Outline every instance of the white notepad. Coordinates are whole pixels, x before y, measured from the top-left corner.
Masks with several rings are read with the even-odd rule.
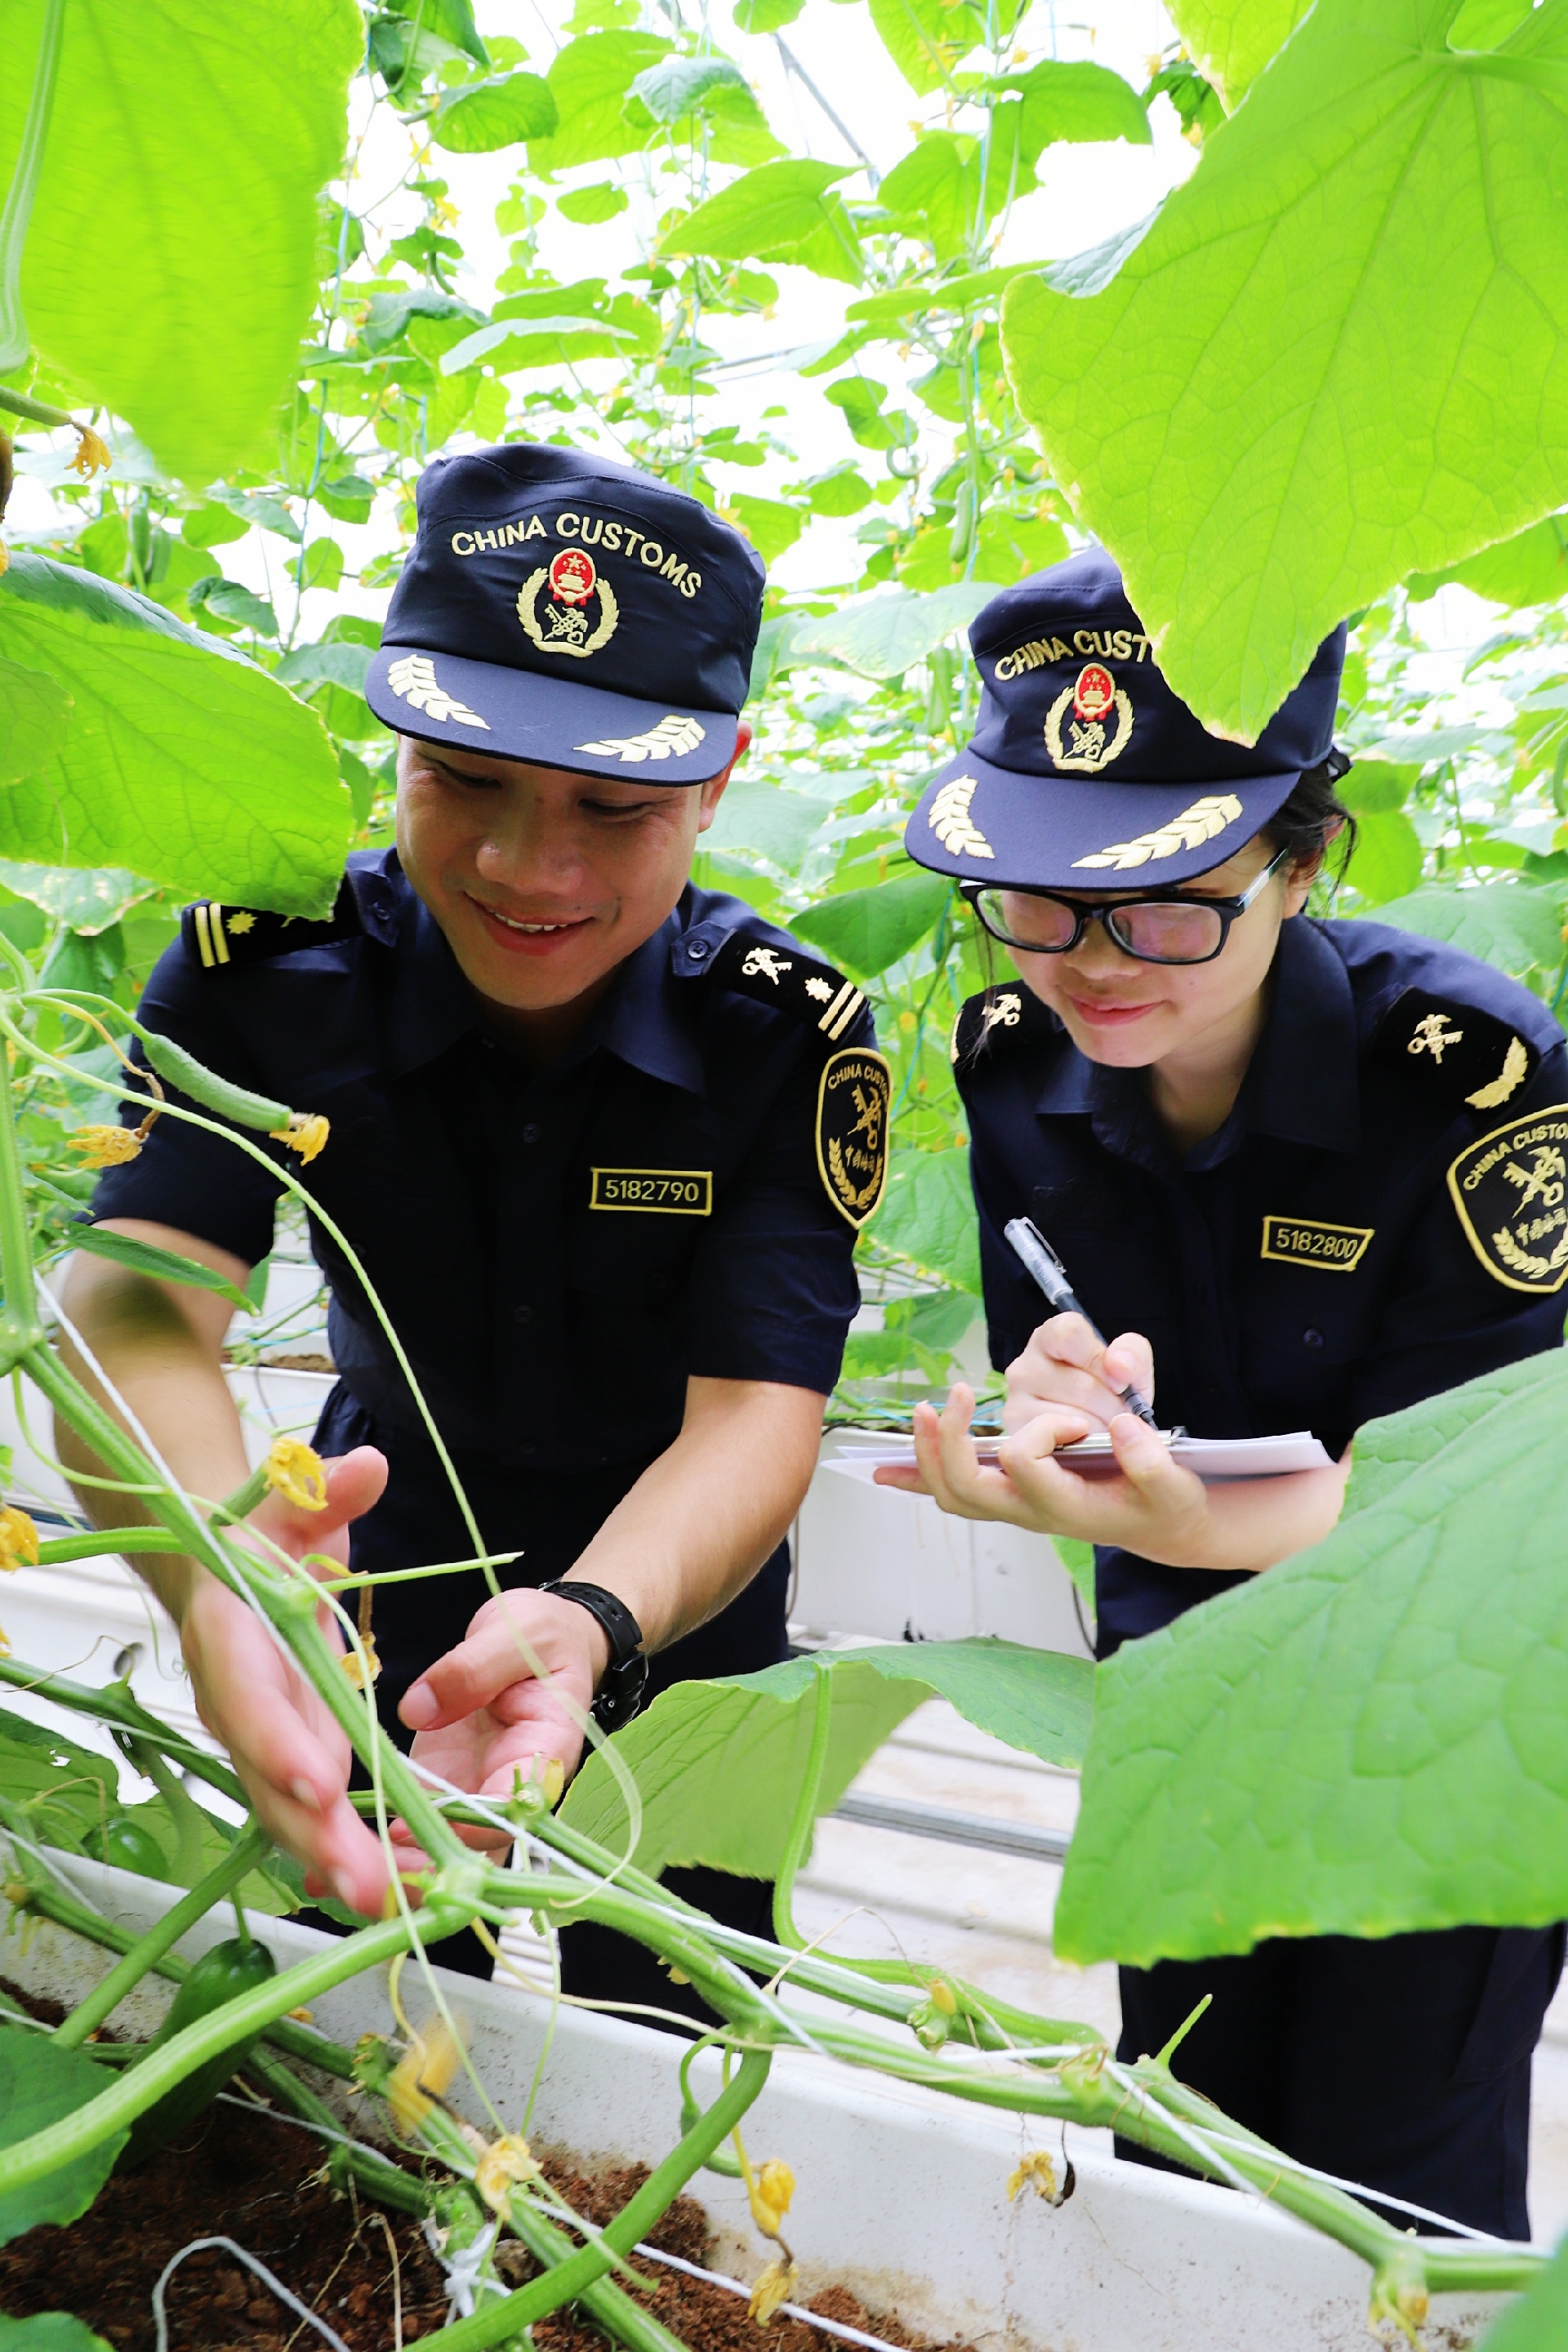
[[[1173,1456],[1206,1482],[1281,1475],[1331,1466],[1331,1456],[1311,1433],[1297,1433],[1250,1439],[1204,1439],[1181,1433],[1163,1432]],[[866,1483],[874,1483],[873,1473],[881,1465],[915,1465],[913,1439],[871,1431],[835,1432],[838,1452],[822,1466]],[[1079,1475],[1088,1476],[1118,1475],[1109,1434],[1099,1432],[1058,1452],[1058,1460]],[[984,1436],[975,1442],[981,1462],[995,1462],[1000,1439]]]

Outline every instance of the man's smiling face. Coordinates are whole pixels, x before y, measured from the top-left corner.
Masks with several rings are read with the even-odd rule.
[[[697,836],[712,820],[731,769],[701,785],[668,785],[554,771],[404,737],[398,753],[397,845],[405,874],[445,935],[468,982],[491,1004],[520,1013],[555,1011],[597,992],[616,968],[660,927],[686,887]],[[742,723],[736,758],[751,738]]]

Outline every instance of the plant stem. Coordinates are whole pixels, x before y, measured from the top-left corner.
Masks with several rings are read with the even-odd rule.
[[[184,1549],[181,1540],[159,1527],[131,1526],[121,1528],[85,1530],[79,1534],[41,1542],[37,1565],[46,1567],[108,1554],[149,1553],[177,1553]]]
[[[799,1951],[805,1943],[792,1916],[795,1882],[811,1841],[830,1738],[832,1707],[831,1670],[820,1658],[814,1663],[814,1715],[806,1764],[776,1876],[772,1910],[774,1935],[779,1943]]]
[[[132,1762],[153,1783],[171,1813],[176,1835],[175,1874],[182,1883],[200,1884],[206,1833],[210,1819],[196,1803],[170,1768],[156,1744],[130,1738],[126,1742]]]
[[[512,2294],[425,2340],[443,2352],[475,2352],[509,2342],[524,2328],[580,2295],[644,2238],[705,2160],[742,2119],[765,2084],[771,2063],[771,2052],[748,2052],[742,2061],[734,2081],[656,2169],[597,2239]]]
[[[0,219],[0,373],[9,373],[26,362],[30,347],[20,297],[20,272],[26,240],[53,106],[62,38],[65,0],[47,0],[31,97],[14,173]]]
[[[79,430],[76,420],[69,413],[6,387],[0,387],[0,409],[33,422],[55,428],[68,426]]]
[[[240,1781],[226,1766],[161,1723],[137,1702],[122,1680],[99,1689],[80,1685],[65,1676],[52,1675],[15,1658],[0,1658],[0,1685],[7,1685],[75,1712],[94,1717],[118,1732],[133,1734],[158,1746],[183,1768],[205,1780],[216,1790],[241,1806],[248,1802]]]
[[[15,1107],[8,1055],[0,1050],[0,1371],[7,1370],[42,1339],[42,1325],[38,1315],[24,1181],[15,1123]],[[0,335],[4,332],[3,290],[0,287]]]
[[[67,2048],[79,2047],[108,2018],[129,1991],[183,1936],[249,1873],[269,1849],[271,1841],[254,1824],[240,1836],[221,1862],[134,1944],[115,1967],[53,2033],[55,2043]]]
[[[129,2126],[143,2112],[205,2063],[285,2016],[289,2011],[407,1948],[411,1943],[438,1940],[466,1924],[467,1913],[458,1906],[436,1902],[406,1921],[400,1917],[369,1927],[200,2019],[146,2056],[122,2078],[66,2116],[0,2151],[0,2197],[58,2170]]]

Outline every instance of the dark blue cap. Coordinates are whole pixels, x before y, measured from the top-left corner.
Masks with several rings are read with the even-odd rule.
[[[571,772],[640,776],[665,783],[701,782],[731,761],[761,616],[764,568],[749,542],[696,499],[625,465],[554,445],[511,443],[434,462],[419,478],[416,541],[399,579],[364,690],[373,711],[392,729],[429,740]]]
[[[906,828],[906,849],[920,865],[966,879],[1010,887],[1090,890],[1179,883],[1222,865],[1270,819],[1300,778],[1330,755],[1347,633],[1342,624],[1320,647],[1308,672],[1250,748],[1209,733],[1160,672],[1151,639],[1128,600],[1118,568],[1102,548],[1090,547],[997,594],[977,615],[969,638],[984,691],[973,740],[929,785]]]

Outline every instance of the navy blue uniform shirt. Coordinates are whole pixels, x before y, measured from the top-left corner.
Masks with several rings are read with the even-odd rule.
[[[1360,1424],[1562,1342],[1568,1265],[1568,1046],[1555,1020],[1530,992],[1462,951],[1375,922],[1296,919],[1282,927],[1266,1026],[1232,1113],[1215,1134],[1181,1158],[1151,1109],[1142,1072],[1090,1064],[1041,1003],[1016,982],[998,984],[964,1006],[955,1040],[958,1079],[968,1114],[992,1362],[1004,1370],[1049,1311],[1002,1235],[1013,1216],[1031,1215],[1061,1255],[1083,1306],[1107,1336],[1136,1329],[1152,1344],[1160,1423],[1217,1438],[1312,1430],[1337,1458]],[[1102,1655],[1243,1578],[1163,1566],[1104,1547],[1097,1552],[1097,1611]]]
[[[546,1070],[534,1071],[490,1033],[444,938],[387,851],[354,855],[332,920],[321,926],[206,907],[193,909],[147,985],[140,1016],[232,1081],[331,1120],[330,1142],[302,1177],[356,1250],[397,1329],[493,1549],[525,1551],[503,1580],[533,1583],[563,1573],[647,1465],[679,1433],[689,1376],[832,1389],[858,1297],[851,1255],[885,1159],[887,1091],[863,995],[736,899],[689,888],[661,929],[628,959],[577,1041]],[[355,1563],[381,1567],[462,1556],[471,1549],[400,1370],[340,1249],[312,1219],[311,1244],[331,1288],[330,1335],[340,1379],[319,1433],[324,1449],[375,1442],[393,1465],[388,1498],[354,1528]],[[162,1118],[137,1159],[103,1175],[92,1214],[158,1220],[257,1263],[270,1249],[279,1181],[225,1141]],[[484,1588],[462,1576],[379,1592],[374,1614],[389,1699],[461,1633]]]

